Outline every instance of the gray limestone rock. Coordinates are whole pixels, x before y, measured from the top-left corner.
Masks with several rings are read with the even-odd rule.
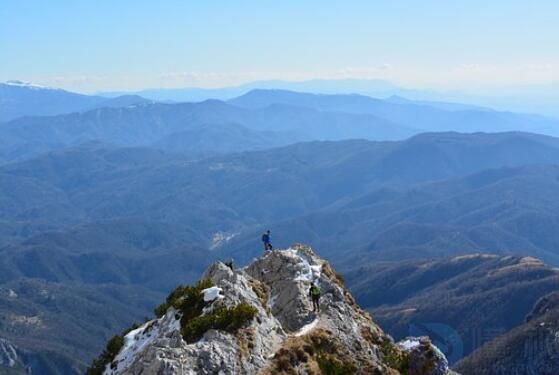
[[[396,351],[404,349],[394,344],[372,320],[370,316],[358,307],[327,262],[316,256],[310,248],[302,245],[295,245],[286,250],[270,251],[244,268],[233,271],[223,263],[217,263],[208,268],[202,277],[211,280],[214,286],[204,291],[204,299],[207,304],[202,314],[210,313],[218,304],[233,307],[241,303],[249,304],[256,309],[256,316],[249,324],[233,333],[209,329],[199,341],[188,344],[183,340],[180,330],[181,313],[171,308],[161,318],[150,321],[125,336],[124,346],[111,365],[106,366],[105,374],[264,374],[277,373],[282,366],[289,366],[298,374],[320,374],[319,359],[330,361],[349,366],[359,374],[399,374],[386,361],[384,351],[388,345]],[[321,287],[321,312],[312,313],[309,291],[311,281]],[[437,355],[437,369],[449,368],[441,352],[430,346]],[[413,354],[414,361],[422,361],[423,357]],[[442,372],[432,372],[433,375],[445,374]]]

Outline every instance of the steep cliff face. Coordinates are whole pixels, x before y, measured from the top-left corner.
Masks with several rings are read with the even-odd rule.
[[[409,338],[397,344],[378,327],[367,313],[360,309],[328,263],[316,256],[309,247],[294,244],[290,249],[268,252],[243,269],[233,270],[221,262],[213,265],[203,275],[203,283],[193,288],[177,288],[159,309],[161,317],[150,321],[126,334],[117,347],[116,355],[104,367],[104,374],[278,374],[284,373],[311,374],[452,374],[442,353],[432,345],[428,338]],[[312,281],[321,288],[320,312],[313,312],[309,296],[309,288]]]

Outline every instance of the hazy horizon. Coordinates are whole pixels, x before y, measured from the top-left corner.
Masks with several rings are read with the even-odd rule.
[[[479,0],[456,4],[431,0],[422,3],[422,7],[412,7],[401,1],[380,4],[362,1],[330,3],[327,7],[319,1],[274,3],[249,1],[235,4],[224,2],[201,3],[173,1],[158,5],[145,1],[98,2],[92,3],[58,0],[47,2],[12,2],[3,5],[4,20],[0,25],[1,64],[0,81],[19,80],[86,93],[102,91],[134,91],[150,88],[215,88],[235,86],[250,82],[271,80],[302,81],[317,79],[383,79],[405,88],[450,91],[458,90],[476,94],[513,87],[517,90],[529,92],[530,88],[559,83],[559,52],[554,46],[559,44],[558,27],[553,16],[559,12],[559,3],[545,0],[532,5],[519,1],[496,1],[488,4]]]

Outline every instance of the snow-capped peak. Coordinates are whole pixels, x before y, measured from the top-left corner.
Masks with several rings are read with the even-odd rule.
[[[3,83],[6,85],[11,86],[13,86],[22,87],[34,89],[44,89],[55,90],[55,88],[53,88],[36,84],[29,82],[22,81],[18,80],[9,80]]]

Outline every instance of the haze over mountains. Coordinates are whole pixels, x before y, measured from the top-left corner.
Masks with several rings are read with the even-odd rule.
[[[79,373],[111,334],[143,316],[174,286],[198,279],[202,270],[214,259],[232,259],[242,265],[261,252],[260,233],[271,227],[274,246],[283,247],[299,241],[308,243],[343,272],[361,304],[371,310],[393,335],[404,336],[412,323],[446,322],[465,338],[473,330],[497,325],[507,331],[521,324],[537,300],[557,287],[555,266],[559,265],[558,236],[559,138],[532,133],[558,134],[559,122],[541,116],[510,113],[467,105],[410,101],[403,98],[378,99],[357,95],[321,95],[278,90],[256,90],[228,101],[210,100],[198,103],[157,103],[137,98],[120,98],[108,103],[92,97],[11,84],[18,90],[11,105],[0,107],[12,120],[0,123],[0,299],[0,335],[21,354],[23,367],[34,363],[38,373]],[[39,105],[20,106],[38,92],[44,105],[55,111],[43,117]],[[488,298],[503,307],[479,315],[479,305]],[[66,330],[90,335],[79,345],[64,334]],[[485,342],[464,341],[464,356]],[[60,94],[65,98],[59,108],[49,104]],[[455,305],[439,303],[451,294]],[[531,260],[526,256],[539,258],[550,266]],[[493,255],[471,257],[471,252]],[[397,280],[387,291],[388,280]],[[46,341],[54,344],[46,351]]]
[[[0,162],[16,161],[90,141],[108,142],[116,146],[149,146],[169,151],[189,153],[194,157],[237,151],[271,148],[301,141],[357,139],[382,140],[400,140],[424,131],[459,131],[466,132],[525,131],[551,135],[558,135],[559,121],[539,116],[494,111],[477,107],[453,105],[442,103],[423,103],[394,98],[383,100],[357,95],[319,95],[277,90],[256,90],[227,102],[212,100],[196,103],[167,104],[150,102],[140,97],[124,97],[108,100],[21,84],[4,84],[3,110],[8,118],[16,113],[27,116],[44,114],[40,108],[47,107],[52,115],[61,112],[73,112],[47,117],[23,117],[0,125]],[[26,111],[22,101],[33,101],[33,110]]]
[[[402,87],[386,80],[372,79],[315,79],[302,81],[287,81],[277,80],[253,82],[237,86],[211,89],[199,88],[148,89],[128,92],[100,92],[99,95],[111,97],[123,95],[139,95],[156,101],[189,102],[201,101],[209,99],[229,100],[247,93],[256,89],[276,89],[300,92],[310,92],[322,94],[357,94],[380,98],[403,97],[431,105],[454,103],[467,103],[461,106],[494,108],[505,111],[536,113],[559,118],[559,111],[556,104],[559,99],[558,95],[559,89],[557,83],[524,85],[505,85],[500,87],[472,90],[440,90]]]
[[[8,81],[4,83],[0,83],[0,122],[7,121],[26,116],[47,116],[73,112],[87,111],[95,108],[108,107],[122,107],[151,101],[135,95],[124,95],[112,98],[79,94],[59,89],[44,87],[21,81]]]

